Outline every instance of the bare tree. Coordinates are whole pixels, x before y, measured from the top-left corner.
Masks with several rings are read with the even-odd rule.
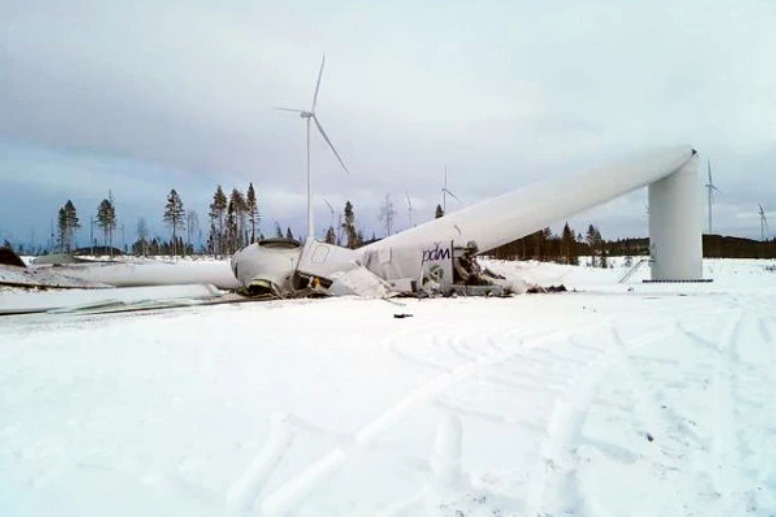
[[[382,205],[380,210],[379,219],[383,224],[385,228],[386,232],[386,236],[391,235],[392,231],[393,223],[396,215],[396,211],[392,202],[390,198],[390,194],[386,194],[385,199]]]
[[[192,250],[194,249],[193,244],[194,237],[197,233],[199,226],[198,217],[196,211],[192,210],[188,210],[186,214],[186,221],[187,243],[188,247]]]

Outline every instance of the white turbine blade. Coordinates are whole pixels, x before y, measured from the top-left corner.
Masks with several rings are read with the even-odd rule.
[[[315,111],[320,86],[325,62],[325,55],[323,55],[318,77],[312,105],[311,112],[314,113]]]
[[[305,112],[302,110],[289,108],[279,107],[275,107],[274,110],[279,111],[284,111],[297,113],[301,114]]]
[[[328,200],[324,198],[324,200],[326,204],[332,213],[332,214],[334,213],[334,209],[330,203],[329,204]]]
[[[312,117],[318,129],[325,140],[337,158],[339,162],[345,171],[345,172],[349,174],[349,171],[345,165],[344,162],[328,137],[314,113],[313,113]]]
[[[717,187],[713,185],[709,185],[710,188],[715,191],[720,192],[720,191]]]
[[[442,190],[445,192],[456,200],[460,203],[462,203],[462,202],[456,195],[452,193],[449,189],[446,188]]]

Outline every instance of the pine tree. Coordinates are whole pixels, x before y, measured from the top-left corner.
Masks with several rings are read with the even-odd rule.
[[[71,252],[74,246],[74,240],[75,232],[80,226],[76,209],[71,200],[68,200],[63,207],[61,207],[58,213],[58,242],[61,251],[67,253]]]
[[[231,230],[232,252],[243,247],[244,243],[244,236],[245,222],[247,210],[247,204],[244,195],[238,189],[234,188],[230,196],[229,204],[231,207],[233,220]]]
[[[227,253],[231,254],[234,252],[235,244],[235,234],[237,231],[237,227],[234,202],[230,199],[227,206],[227,211],[225,229],[225,233],[226,249]]]
[[[605,267],[605,260],[602,256],[599,261],[600,252],[603,245],[603,242],[601,234],[597,227],[590,223],[585,238],[590,250],[592,265],[594,268],[599,263]]]
[[[227,206],[227,199],[220,185],[218,185],[209,208],[210,208],[209,217],[213,223],[210,228],[217,227],[217,235],[213,236],[213,254],[223,254],[224,234],[224,217]]]
[[[327,230],[325,236],[324,242],[325,242],[332,245],[336,244],[337,239],[336,234],[334,229],[331,225]]]
[[[347,237],[347,247],[354,250],[357,246],[357,234],[355,224],[355,217],[352,203],[348,200],[345,205],[344,210],[344,220],[342,225]]]
[[[246,198],[246,206],[249,219],[251,226],[250,243],[256,242],[256,228],[260,223],[260,214],[258,208],[256,196],[254,188],[251,181],[248,188]]]
[[[441,205],[438,204],[435,211],[435,218],[440,218],[444,216],[444,211],[441,206]]]
[[[57,225],[58,232],[57,233],[57,246],[60,252],[65,252],[69,247],[67,240],[68,238],[68,226],[67,217],[64,206],[61,206],[58,212]]]
[[[170,193],[168,194],[167,201],[163,215],[163,220],[171,227],[172,233],[172,238],[171,242],[172,246],[172,254],[177,254],[177,232],[183,225],[185,213],[182,201],[175,189],[171,189]]]
[[[116,218],[115,207],[111,199],[110,197],[102,200],[98,206],[97,211],[97,223],[103,232],[103,246],[112,248],[112,242],[113,232],[116,227]]]
[[[283,238],[284,236],[282,229],[280,225],[276,220],[275,222],[275,237],[278,238]]]
[[[288,239],[294,239],[294,236],[290,227],[287,227],[287,229],[285,237]]]
[[[576,247],[576,243],[574,231],[570,227],[567,221],[566,222],[561,235],[561,241],[563,260],[566,264],[578,265],[578,256]]]

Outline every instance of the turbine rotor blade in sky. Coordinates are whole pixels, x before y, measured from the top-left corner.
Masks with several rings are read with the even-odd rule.
[[[303,110],[295,109],[291,108],[277,107],[274,108],[274,110],[292,112],[302,114],[307,113]]]
[[[327,199],[324,198],[324,201],[332,213],[332,215],[335,211],[331,204],[329,203]]]
[[[452,197],[460,203],[462,203],[462,201],[454,194],[448,189],[444,187],[443,191]]]
[[[318,77],[312,105],[311,112],[314,113],[316,108],[317,102],[322,76],[323,71],[325,62],[325,55],[323,55]]]
[[[312,117],[319,131],[335,155],[339,162],[345,171],[345,172],[349,174],[349,171],[343,161],[336,149],[326,134],[320,123],[314,113],[313,113]]]

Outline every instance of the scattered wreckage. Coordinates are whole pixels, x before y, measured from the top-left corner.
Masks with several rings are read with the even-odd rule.
[[[452,242],[442,245],[438,243],[425,249],[402,249],[374,250],[364,248],[353,250],[312,240],[305,243],[290,239],[276,238],[262,240],[239,251],[231,260],[234,275],[245,287],[244,292],[249,296],[263,298],[285,298],[305,296],[330,296],[353,295],[380,298],[402,295],[423,297],[460,295],[469,296],[505,296],[515,292],[515,284],[501,276],[479,266],[476,259],[477,245],[473,240],[461,247]],[[386,278],[385,271],[389,264],[397,271],[417,271],[416,275]]]

